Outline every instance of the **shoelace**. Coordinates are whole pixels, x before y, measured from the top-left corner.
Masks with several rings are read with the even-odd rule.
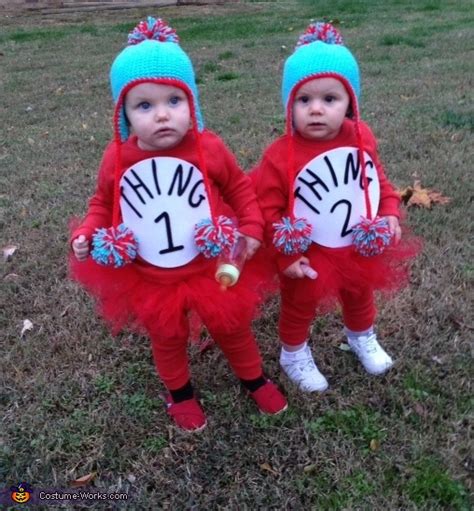
[[[292,368],[291,373],[293,373],[298,370],[302,372],[309,372],[315,369],[317,369],[316,365],[313,359],[311,358],[307,358],[305,359],[298,360],[293,364],[291,364]]]
[[[378,351],[378,347],[375,334],[373,334],[369,336],[364,344],[364,348],[365,347],[367,352],[371,353],[375,353]]]

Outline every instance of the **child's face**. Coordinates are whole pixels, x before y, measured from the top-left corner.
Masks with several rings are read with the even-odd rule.
[[[301,87],[296,93],[293,105],[293,121],[296,131],[305,138],[315,140],[329,140],[337,136],[343,123],[345,117],[350,103],[350,97],[343,84],[336,78],[316,78],[305,83]]]
[[[188,100],[185,92],[179,88],[169,85],[150,83],[142,83],[132,88],[127,94],[125,100],[125,112],[133,131],[138,136],[138,146],[144,150],[162,150],[172,148],[181,142],[191,125],[191,118]]]

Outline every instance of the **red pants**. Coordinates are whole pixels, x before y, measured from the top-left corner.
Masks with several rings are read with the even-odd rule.
[[[189,366],[187,352],[189,333],[189,324],[185,313],[183,313],[179,323],[179,328],[173,337],[164,337],[158,332],[150,332],[151,341],[154,360],[157,371],[165,386],[170,390],[175,390],[184,386],[190,379]],[[222,350],[235,374],[240,379],[252,380],[262,375],[262,362],[260,354],[249,324],[244,324],[241,329],[232,331],[209,329],[209,333]],[[205,318],[201,319],[206,323]]]
[[[279,324],[279,331],[280,339],[285,343],[291,345],[298,345],[308,339],[311,324],[315,317],[319,302],[316,296],[316,287],[322,284],[317,280],[312,280],[308,278],[300,279],[291,279],[281,276],[281,310]],[[364,331],[373,325],[376,313],[372,288],[365,288],[358,293],[341,290],[338,294],[339,300],[342,306],[343,318],[346,327],[354,331]]]

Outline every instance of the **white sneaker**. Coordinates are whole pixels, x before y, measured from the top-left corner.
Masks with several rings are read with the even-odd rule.
[[[369,332],[363,335],[353,336],[347,336],[349,346],[358,358],[368,373],[375,375],[380,375],[386,372],[393,364],[393,360],[384,350],[377,341],[376,334],[373,332]]]
[[[296,384],[301,390],[309,392],[317,391],[322,392],[328,388],[328,383],[325,377],[319,370],[314,361],[310,348],[307,344],[304,348],[296,352],[288,352],[282,348],[280,358],[280,364],[283,370],[290,380]]]

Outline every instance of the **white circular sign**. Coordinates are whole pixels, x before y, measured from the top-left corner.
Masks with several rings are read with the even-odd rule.
[[[210,210],[202,174],[198,168],[187,161],[171,157],[157,157],[140,161],[125,171],[120,181],[120,204],[123,221],[134,233],[138,241],[138,254],[146,261],[156,266],[167,268],[178,267],[187,264],[199,254],[194,241],[194,227],[197,222],[210,216]]]
[[[351,235],[353,226],[360,222],[361,216],[367,216],[360,161],[357,148],[351,147],[342,147],[325,152],[306,164],[297,175],[294,184],[294,213],[296,217],[302,217],[309,221],[313,227],[311,237],[313,241],[321,245],[334,248],[347,246],[352,243]],[[369,197],[373,217],[377,213],[380,197],[380,186],[377,171],[373,162],[369,155],[364,151],[366,174],[368,181]]]

